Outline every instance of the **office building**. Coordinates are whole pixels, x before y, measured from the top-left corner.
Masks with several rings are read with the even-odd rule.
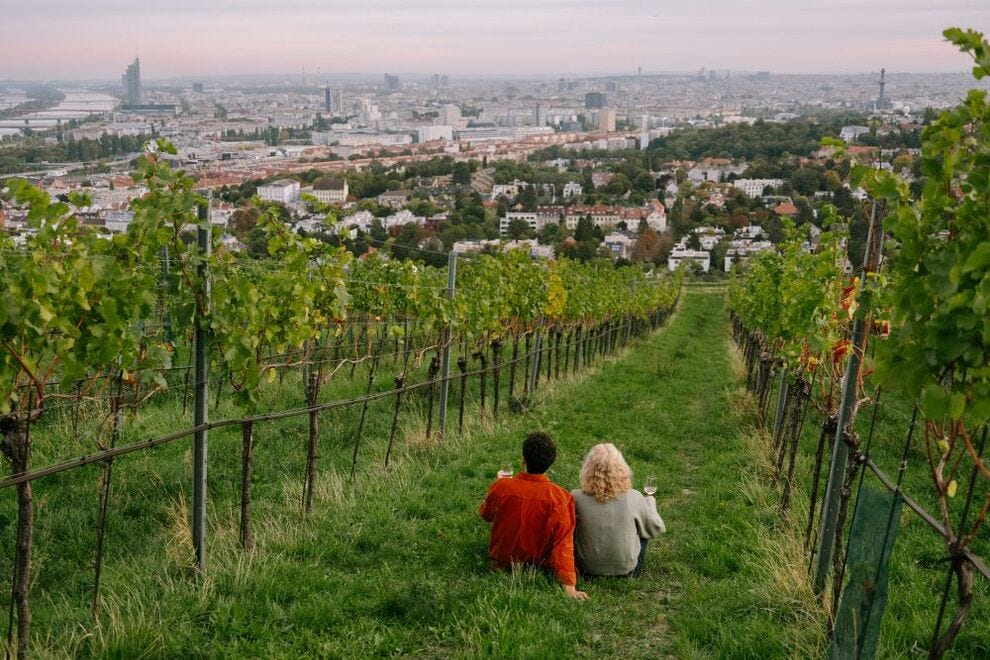
[[[600,109],[605,107],[606,103],[606,99],[605,94],[598,92],[590,92],[585,94],[585,109]]]
[[[384,76],[384,83],[385,91],[390,92],[397,91],[401,88],[399,77],[396,75],[387,74],[387,72]]]
[[[202,83],[194,83],[193,82],[192,87],[194,93],[204,93],[204,84]]]
[[[127,67],[126,71],[121,77],[123,92],[123,96],[125,104],[134,106],[141,104],[141,92],[140,69],[139,59],[135,58],[134,62]]]

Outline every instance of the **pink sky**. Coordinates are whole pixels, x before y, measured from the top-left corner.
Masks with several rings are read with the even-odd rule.
[[[369,0],[363,3],[316,0],[163,1],[45,0],[5,7],[0,25],[0,78],[117,78],[131,59],[140,55],[144,79],[197,75],[316,72],[318,66],[323,73],[372,72],[478,74],[622,73],[636,71],[690,71],[698,69],[769,70],[780,73],[865,72],[885,67],[892,72],[966,71],[970,62],[940,38],[942,28],[952,26],[990,30],[990,0],[899,1],[803,0],[788,3],[768,0],[691,2],[687,0],[502,0],[483,4],[474,0]]]

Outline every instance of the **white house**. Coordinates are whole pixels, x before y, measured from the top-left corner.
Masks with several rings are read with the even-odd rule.
[[[868,126],[853,125],[843,126],[840,131],[839,138],[850,144],[861,135],[868,133],[870,130]]]
[[[581,184],[576,182],[568,182],[564,184],[562,192],[564,199],[568,199],[581,196],[583,193],[583,188]]]
[[[288,204],[298,200],[300,195],[300,185],[298,181],[286,179],[282,179],[259,186],[257,190],[258,196],[267,201],[279,202],[284,204]]]
[[[762,197],[765,190],[768,186],[772,188],[778,188],[784,183],[784,179],[736,179],[733,183],[734,187],[743,191],[749,197],[753,198]]]
[[[108,230],[114,233],[121,233],[126,232],[134,217],[134,213],[129,211],[108,211],[105,215],[105,225]]]
[[[359,229],[364,232],[369,232],[376,217],[370,211],[362,210],[351,215],[341,218],[338,223],[338,227],[342,230],[345,228],[353,227]]]
[[[747,262],[752,255],[762,251],[770,250],[774,249],[773,244],[768,241],[733,241],[732,246],[726,252],[724,260],[724,271],[729,272],[733,264],[743,264]]]
[[[383,219],[383,226],[387,229],[412,223],[420,225],[425,225],[426,217],[417,216],[407,209],[403,209],[394,214]]]
[[[693,231],[698,237],[700,245],[703,250],[711,250],[721,241],[725,233],[721,228],[704,226],[695,228]]]
[[[675,247],[668,259],[668,271],[675,271],[681,263],[688,262],[692,262],[701,266],[702,270],[707,273],[710,269],[710,253],[702,250],[698,251],[680,247]]]

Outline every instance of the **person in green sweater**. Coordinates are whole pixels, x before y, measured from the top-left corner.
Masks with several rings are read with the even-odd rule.
[[[580,472],[580,488],[572,491],[576,504],[575,559],[581,573],[590,576],[607,576],[638,577],[641,573],[648,540],[666,531],[664,523],[659,514],[654,496],[645,496],[631,487],[632,473],[620,451],[611,443],[597,444],[588,452]]]

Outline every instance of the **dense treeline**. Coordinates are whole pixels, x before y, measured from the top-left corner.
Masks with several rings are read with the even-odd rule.
[[[761,159],[778,159],[786,154],[797,155],[806,155],[819,148],[823,136],[837,136],[843,124],[865,124],[865,118],[858,116],[842,116],[826,122],[821,122],[801,119],[783,123],[770,123],[760,120],[751,125],[733,124],[716,128],[679,130],[653,141],[649,148],[658,159],[665,160],[698,160],[705,157],[715,157],[750,160]]]
[[[123,136],[106,134],[97,139],[83,138],[76,140],[71,137],[60,143],[50,143],[39,137],[29,137],[0,150],[0,175],[19,172],[41,163],[84,162],[137,153],[154,136],[142,133],[134,136]]]

